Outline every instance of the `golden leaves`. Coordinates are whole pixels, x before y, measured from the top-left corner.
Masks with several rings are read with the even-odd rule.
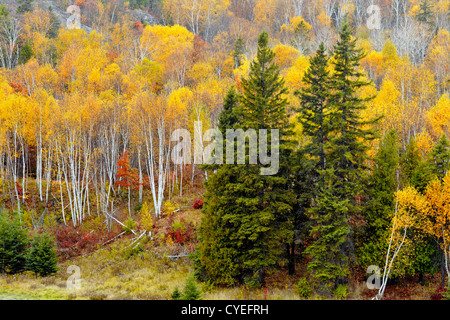
[[[448,93],[442,95],[437,104],[430,109],[426,116],[426,124],[434,138],[437,139],[442,136],[443,133],[449,134],[450,116],[450,98]]]
[[[424,195],[420,194],[415,188],[409,186],[395,194],[398,205],[398,212],[393,221],[395,230],[399,238],[401,231],[405,228],[414,228],[420,232],[434,236],[444,246],[448,247],[450,243],[450,174],[446,174],[442,182],[437,179],[431,181],[428,185]]]
[[[274,46],[273,51],[275,53],[275,57],[274,61],[282,70],[293,66],[300,54],[298,50],[290,46],[285,45],[281,44],[277,44],[279,45]]]
[[[417,227],[418,216],[427,209],[427,203],[423,197],[414,187],[409,186],[404,189],[396,192],[395,196],[398,203],[398,213],[396,217],[395,216],[397,228],[406,228]]]

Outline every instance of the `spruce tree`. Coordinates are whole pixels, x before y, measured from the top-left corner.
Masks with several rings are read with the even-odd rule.
[[[395,209],[394,194],[397,190],[398,184],[396,176],[399,164],[399,152],[396,131],[392,130],[383,139],[376,154],[373,168],[368,184],[368,199],[364,208],[363,213],[366,225],[358,231],[358,262],[364,269],[371,265],[376,265],[380,266],[384,265],[387,246],[388,231],[391,223],[392,215]]]
[[[235,42],[234,47],[233,53],[232,53],[235,65],[235,66],[233,67],[238,68],[242,65],[242,57],[245,51],[245,44],[241,36],[239,35]]]
[[[239,120],[235,110],[238,104],[238,96],[236,90],[233,85],[227,92],[224,101],[223,105],[223,109],[219,116],[218,123],[218,128],[221,132],[225,138],[226,133],[226,129],[232,129],[236,123],[237,124]]]
[[[4,212],[0,212],[0,272],[16,273],[25,270],[26,255],[28,243],[28,239],[26,231],[16,219],[11,220]]]
[[[334,49],[333,61],[334,71],[330,83],[332,94],[330,98],[331,109],[330,114],[330,124],[333,129],[333,136],[330,140],[332,147],[329,154],[329,161],[335,171],[335,175],[337,179],[337,192],[342,199],[348,199],[351,206],[355,206],[348,212],[353,213],[357,209],[355,203],[350,199],[361,192],[361,181],[362,175],[367,168],[366,162],[368,146],[367,142],[375,137],[374,132],[370,129],[364,128],[368,125],[374,124],[379,118],[368,121],[363,121],[360,115],[361,111],[367,108],[365,103],[374,97],[361,98],[357,91],[371,83],[364,80],[364,75],[360,70],[360,61],[365,55],[362,49],[356,49],[356,39],[352,39],[349,23],[345,20],[339,33],[340,37]]]
[[[429,163],[422,158],[421,152],[418,148],[415,138],[411,138],[409,142],[406,147],[406,151],[401,160],[401,169],[402,175],[403,185],[409,185],[417,189],[419,192],[424,193],[428,184],[433,178],[432,168]]]
[[[300,106],[297,110],[299,114],[298,119],[302,125],[303,133],[308,136],[311,140],[304,148],[304,152],[312,158],[314,163],[315,177],[319,178],[319,172],[325,170],[326,166],[326,151],[329,141],[329,134],[330,130],[329,121],[329,106],[328,101],[330,94],[330,90],[329,86],[330,80],[330,76],[327,69],[328,65],[328,59],[325,48],[323,41],[316,53],[310,60],[310,65],[303,78],[304,86],[301,91],[294,92],[300,99]]]
[[[420,192],[425,193],[428,184],[439,172],[440,156],[436,158],[432,157],[433,151],[437,151],[440,147],[435,146],[429,157],[428,161],[424,159],[417,145],[415,138],[411,138],[406,147],[405,153],[401,158],[400,164],[401,164],[402,181],[404,186],[410,185]],[[423,274],[432,273],[436,272],[436,265],[435,261],[439,259],[439,254],[441,250],[431,237],[424,235],[422,231],[415,228],[411,228],[410,233],[415,240],[413,252],[409,253],[410,258],[412,262],[410,272],[419,274],[419,280],[423,279]]]
[[[235,232],[234,225],[228,219],[234,216],[239,208],[234,201],[235,199],[227,188],[229,181],[233,182],[238,180],[240,176],[240,170],[234,164],[226,164],[225,153],[224,154],[223,164],[203,165],[203,169],[215,170],[204,183],[206,192],[203,196],[204,200],[203,212],[204,214],[198,232],[200,244],[196,251],[197,253],[195,257],[194,264],[198,278],[219,285],[234,285],[239,274],[239,267],[237,263],[238,251],[237,245],[229,241],[232,232]],[[226,137],[226,129],[232,129],[239,121],[236,112],[236,108],[238,104],[238,95],[233,86],[228,91],[224,99],[223,109],[218,118],[218,128],[221,132],[224,138]],[[225,138],[222,145],[226,146]]]
[[[402,181],[405,186],[411,184],[414,172],[418,166],[421,161],[421,156],[415,138],[411,138],[406,146],[405,152],[401,158],[401,165]]]
[[[276,173],[269,175],[261,175],[261,168],[268,167],[260,163],[244,167],[244,176],[254,190],[240,199],[247,210],[243,210],[242,223],[238,234],[241,239],[245,237],[247,250],[244,259],[246,267],[244,272],[251,281],[255,281],[259,284],[263,283],[264,270],[276,265],[282,244],[292,237],[292,222],[286,217],[292,212],[295,201],[295,195],[288,183],[291,172],[293,141],[292,136],[292,128],[287,115],[288,102],[286,97],[287,91],[284,80],[280,75],[279,67],[274,63],[275,54],[268,44],[269,39],[268,34],[264,30],[258,38],[258,47],[256,59],[251,62],[248,78],[242,80],[242,93],[237,111],[241,118],[241,127],[245,130],[255,130],[259,138],[259,130],[267,128],[268,150],[273,156],[275,151],[270,149],[273,130],[279,130],[279,160],[279,167]]]
[[[198,288],[196,284],[195,279],[191,274],[186,280],[185,286],[184,287],[182,296],[178,299],[185,300],[200,300],[201,298],[202,293],[201,292]]]
[[[435,176],[442,182],[442,180],[449,170],[450,168],[450,145],[448,140],[445,134],[443,134],[437,144],[433,148],[429,155],[428,165],[429,163],[431,173]]]
[[[304,88],[294,93],[300,98],[300,107],[296,109],[298,113],[298,120],[302,125],[303,133],[310,138],[309,143],[297,152],[296,165],[294,169],[298,176],[294,181],[294,189],[297,195],[297,203],[293,211],[293,217],[295,233],[303,234],[303,237],[308,236],[310,231],[315,237],[321,231],[317,228],[325,221],[320,221],[324,214],[318,207],[310,208],[311,199],[317,202],[318,194],[324,191],[325,186],[326,152],[328,146],[330,129],[328,124],[329,108],[328,99],[330,95],[329,89],[330,76],[328,70],[328,60],[324,44],[321,43],[316,53],[310,60],[310,65],[303,78]],[[321,260],[319,247],[319,252],[312,247],[308,252],[317,261]],[[293,257],[291,252],[289,259],[290,274],[292,273]],[[295,250],[295,240],[291,245],[291,251]],[[309,267],[317,266],[314,262]],[[311,220],[308,223],[308,216]]]
[[[52,274],[58,271],[57,260],[57,256],[54,245],[52,239],[49,235],[44,233],[45,234],[39,234],[34,236],[31,244],[31,248],[26,258],[26,269],[33,272],[37,275],[43,276],[47,276]]]
[[[356,49],[356,39],[352,39],[349,25],[346,19],[339,33],[340,37],[335,47],[332,61],[334,72],[326,85],[330,92],[326,105],[328,120],[321,126],[325,130],[330,129],[325,158],[325,169],[320,171],[323,188],[318,188],[314,200],[315,204],[309,211],[313,226],[311,230],[311,234],[315,240],[306,250],[312,259],[308,264],[308,269],[320,284],[319,288],[323,293],[327,294],[339,284],[346,283],[349,272],[349,264],[353,258],[354,246],[353,233],[350,221],[361,209],[360,205],[356,200],[357,196],[362,194],[364,173],[367,168],[365,163],[367,159],[367,141],[374,138],[374,131],[364,128],[368,125],[375,123],[377,119],[367,122],[360,119],[360,111],[366,108],[365,103],[373,97],[361,98],[356,91],[371,83],[363,80],[364,75],[359,70],[360,61],[364,56],[361,49]],[[316,95],[320,95],[319,90]]]
[[[348,200],[342,200],[335,195],[335,188],[332,169],[328,169],[321,174],[325,175],[325,185],[321,192],[314,198],[315,204],[307,211],[312,223],[310,232],[313,242],[304,250],[311,258],[307,265],[307,269],[315,279],[317,291],[321,294],[328,295],[341,283],[345,280],[349,273],[348,262],[349,264],[349,256],[348,251],[344,246],[348,240],[348,235],[350,231],[349,226],[345,217],[348,211]]]
[[[302,256],[305,248],[304,244],[308,242],[309,236],[310,222],[307,214],[311,204],[311,200],[314,194],[315,182],[313,163],[303,149],[299,149],[293,153],[292,158],[291,172],[293,173],[289,178],[286,186],[296,194],[296,200],[291,211],[285,215],[285,219],[288,225],[292,226],[292,237],[285,243],[286,255],[288,262],[288,273],[291,275],[295,274],[295,268],[296,258]]]
[[[428,160],[424,170],[419,172],[428,172],[423,180],[422,189],[425,190],[425,186],[435,177],[442,181],[445,176],[449,171],[450,167],[450,144],[445,134],[443,134],[428,156]],[[425,239],[423,244],[418,248],[418,259],[415,260],[415,269],[419,271],[422,279],[424,273],[431,273],[435,272],[434,265],[435,267],[434,261],[436,260],[436,256],[439,256],[441,268],[441,283],[444,284],[445,264],[445,254],[444,250],[430,239]]]
[[[171,295],[172,300],[177,300],[181,299],[182,294],[179,289],[180,288],[176,287],[175,288]]]
[[[233,125],[233,129],[255,130],[257,140],[261,129],[267,129],[268,149],[269,154],[276,151],[270,149],[273,129],[279,130],[279,171],[271,175],[261,175],[261,169],[267,168],[269,164],[258,163],[254,164],[249,163],[250,146],[246,143],[245,164],[221,164],[215,174],[211,176],[205,184],[206,191],[204,197],[204,215],[199,232],[200,241],[198,257],[197,272],[204,278],[216,283],[232,284],[238,281],[258,286],[264,282],[265,271],[276,264],[281,253],[282,245],[292,234],[292,229],[284,216],[292,210],[295,200],[295,196],[292,190],[287,190],[287,176],[289,172],[288,160],[291,154],[289,135],[291,131],[286,112],[287,101],[284,96],[287,92],[277,66],[273,63],[274,53],[268,46],[268,35],[263,31],[258,40],[258,50],[256,59],[251,63],[249,77],[242,80],[243,92],[239,96],[239,104],[233,108],[238,122]],[[231,125],[224,113],[220,118],[222,122],[222,130]],[[236,157],[237,147],[233,150]]]

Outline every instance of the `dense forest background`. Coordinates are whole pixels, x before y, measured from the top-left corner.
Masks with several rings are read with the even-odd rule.
[[[287,269],[289,274],[298,274],[299,264],[304,266],[298,285],[308,294],[310,285],[322,295],[344,291],[355,268],[366,269],[370,264],[385,268],[386,255],[394,254],[392,276],[440,274],[441,286],[449,272],[450,211],[447,207],[448,191],[450,100],[450,2],[446,0],[230,0],[153,0],[109,1],[95,0],[61,1],[22,0],[1,2],[0,19],[0,202],[8,217],[34,232],[44,229],[55,234],[59,248],[75,246],[82,241],[74,236],[81,229],[109,234],[108,241],[122,232],[140,238],[157,234],[164,218],[169,221],[161,240],[173,248],[171,255],[180,256],[195,251],[193,262],[198,280],[223,287],[241,284],[259,288],[274,267]],[[172,159],[172,131],[184,127],[194,136],[218,125],[222,131],[228,128],[280,128],[289,141],[282,145],[281,172],[272,178],[257,177],[253,168],[203,166]],[[196,225],[174,218],[183,206],[201,208],[204,202],[203,220]],[[66,9],[73,4],[80,10],[80,28],[69,29],[67,22],[74,18],[74,12]],[[273,113],[259,122],[248,115],[262,111],[261,100]],[[273,96],[255,98],[266,84]],[[256,80],[264,74],[274,82],[270,84]],[[349,110],[350,117],[338,116],[338,110]],[[71,259],[69,249],[58,254]],[[201,120],[201,129],[193,124]]]

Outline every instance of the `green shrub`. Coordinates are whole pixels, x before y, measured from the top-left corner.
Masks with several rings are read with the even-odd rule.
[[[15,273],[23,271],[25,269],[27,248],[29,243],[26,230],[16,219],[11,220],[3,211],[0,215],[0,272],[4,272]]]
[[[247,288],[254,289],[260,288],[262,284],[260,280],[260,278],[258,274],[252,274],[254,275],[250,275],[244,276],[244,283]]]
[[[311,296],[312,292],[312,288],[310,284],[307,279],[302,277],[303,278],[300,278],[296,286],[297,290],[297,294],[298,293],[300,297],[307,299]]]
[[[174,300],[179,300],[181,298],[182,294],[178,287],[176,287],[173,292],[172,291],[171,298]]]
[[[336,289],[334,291],[334,296],[339,299],[345,299],[348,295],[349,293],[347,292],[348,288],[347,285],[338,285]]]
[[[183,294],[181,298],[183,300],[200,300],[202,294],[200,290],[198,289],[194,275],[190,275],[186,280],[186,282],[183,290]]]
[[[53,240],[48,234],[44,233],[42,234],[34,235],[31,245],[31,248],[26,258],[26,269],[33,272],[37,275],[43,276],[47,276],[57,272],[58,271],[57,262],[57,256],[53,242]]]
[[[139,213],[141,210],[143,203],[138,201],[135,205],[133,209],[134,213],[135,214]]]
[[[136,243],[138,244],[134,245],[131,247],[124,248],[121,253],[122,253],[122,257],[126,260],[127,260],[143,252],[144,252],[144,249],[141,247],[141,243]]]
[[[123,230],[127,234],[131,233],[134,228],[135,228],[135,224],[134,220],[130,217],[124,222],[124,226],[122,226]]]

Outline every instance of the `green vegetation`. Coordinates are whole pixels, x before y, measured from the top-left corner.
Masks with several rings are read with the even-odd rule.
[[[29,241],[26,230],[22,226],[18,218],[11,219],[3,210],[0,214],[0,272],[17,273],[25,270],[26,257],[26,253]]]
[[[0,298],[23,299],[339,299],[446,299],[450,273],[450,209],[450,98],[449,93],[450,39],[447,1],[388,1],[379,7],[383,25],[382,32],[372,25],[377,15],[367,16],[367,1],[337,0],[321,5],[317,1],[141,0],[120,1],[78,0],[72,3],[81,9],[81,29],[67,28],[67,1],[19,0],[0,4]],[[367,267],[376,265],[389,274],[388,289],[379,293],[366,287]],[[68,280],[82,286],[72,290]]]
[[[31,243],[31,247],[29,252],[26,258],[26,269],[35,273],[40,276],[46,276],[54,273],[58,271],[57,262],[57,257],[54,246],[54,240],[47,234],[38,234],[33,237]]]

